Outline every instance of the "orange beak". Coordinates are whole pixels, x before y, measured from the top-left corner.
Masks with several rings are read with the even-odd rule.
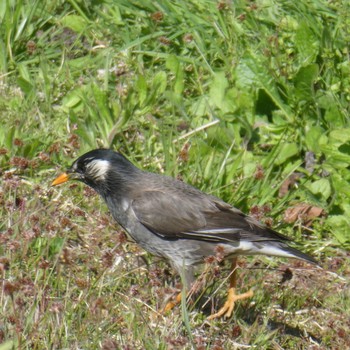
[[[69,175],[66,173],[64,173],[60,175],[52,182],[51,186],[55,186],[66,182],[69,180]]]

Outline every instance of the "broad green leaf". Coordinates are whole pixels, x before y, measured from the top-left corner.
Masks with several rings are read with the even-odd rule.
[[[305,66],[311,63],[314,63],[319,51],[319,41],[317,37],[310,27],[310,25],[305,21],[300,23],[295,36],[295,44],[298,49],[299,56],[301,60],[301,64]]]
[[[345,128],[341,129],[337,129],[330,132],[328,136],[328,144],[320,144],[320,149],[324,154],[326,158],[326,164],[329,164],[338,169],[341,168],[348,168],[350,161],[350,154],[349,150],[350,146],[349,144],[350,140],[350,128]]]
[[[28,95],[33,92],[33,86],[30,82],[23,78],[19,77],[17,80],[17,83],[20,87],[23,92],[27,95]]]
[[[236,70],[237,82],[237,87],[241,86],[246,90],[246,85],[250,85],[254,88],[260,88],[264,90],[270,97],[275,104],[280,110],[288,121],[291,122],[295,119],[288,105],[284,103],[280,96],[280,95],[275,83],[274,78],[265,65],[260,61],[251,55],[243,59],[242,59]]]
[[[318,126],[313,126],[309,128],[306,128],[305,133],[305,142],[308,149],[308,150],[313,152],[317,155],[320,151],[320,144],[326,144],[328,139],[326,135],[325,136],[325,131],[322,127]]]
[[[31,83],[32,79],[30,71],[27,65],[22,63],[18,65],[18,67],[19,73],[22,78],[28,82]]]
[[[298,99],[302,101],[310,101],[314,99],[314,90],[313,85],[317,79],[319,71],[318,64],[311,64],[305,67],[301,67],[295,78],[295,94]]]
[[[194,101],[190,107],[190,113],[195,117],[201,117],[207,115],[209,110],[208,99],[208,97],[204,95],[198,97],[197,100]]]
[[[76,15],[67,15],[61,19],[61,24],[65,27],[69,28],[75,32],[77,33],[81,33],[85,31],[88,23],[86,21],[83,17]]]
[[[69,64],[70,68],[79,70],[86,69],[91,63],[91,57],[87,56],[82,56],[84,57],[79,57],[68,61],[68,66]]]
[[[226,93],[222,102],[222,109],[223,113],[234,113],[237,109],[238,108],[237,103],[243,102],[243,105],[245,101],[241,101],[241,96],[237,96],[239,95],[236,89],[235,88],[231,88],[226,91]],[[242,100],[244,100],[244,98],[242,98]]]
[[[248,64],[249,60],[251,61],[252,59],[248,57],[249,58],[243,58],[239,64],[238,65],[235,72],[236,78],[236,85],[238,88],[247,89],[248,86],[253,87],[256,82],[257,81],[255,72],[250,68]]]
[[[274,162],[276,165],[280,165],[290,158],[298,154],[299,150],[297,144],[293,143],[281,143],[279,147],[277,156],[276,157]]]
[[[332,184],[336,193],[343,193],[350,198],[350,189],[349,182],[342,177],[339,173],[336,173],[332,174]]]
[[[250,177],[255,173],[257,164],[255,159],[254,158],[253,153],[248,151],[244,151],[244,152],[242,155],[242,159],[243,173],[245,177]]]
[[[180,64],[180,63],[178,59],[175,55],[169,55],[166,60],[165,65],[166,63],[166,68],[170,70],[172,73],[176,75],[178,71]]]
[[[140,106],[144,106],[143,105],[147,98],[147,92],[148,92],[146,80],[144,76],[143,75],[139,75],[138,77],[135,85],[138,93],[139,98]]]
[[[350,232],[349,228],[350,226],[350,222],[349,218],[343,215],[332,215],[327,218],[326,223],[332,231],[335,236],[336,239],[342,244],[349,242],[350,242]]]
[[[337,129],[330,132],[329,135],[330,143],[338,145],[343,144],[349,141],[350,141],[350,128],[345,128],[341,129]]]
[[[329,164],[335,168],[346,168],[349,166],[350,162],[350,155],[339,151],[338,147],[330,145],[320,145],[320,149],[324,154],[326,158],[325,164]]]
[[[330,123],[333,127],[342,127],[344,124],[344,118],[345,120],[344,114],[341,113],[336,103],[331,103],[333,104],[329,104],[325,114],[324,119]]]
[[[327,200],[331,194],[331,188],[329,180],[325,178],[323,178],[321,179],[316,181],[307,186],[310,191],[314,194],[316,195],[320,195],[325,199]]]
[[[252,161],[252,162],[245,163],[243,167],[243,173],[245,177],[249,177],[253,176],[256,171],[257,166],[256,161]]]
[[[73,108],[80,104],[82,100],[80,94],[75,91],[74,91],[71,93],[67,94],[64,98],[62,102],[62,107],[67,108]]]
[[[283,17],[280,22],[279,24],[280,28],[286,31],[294,32],[298,27],[298,21],[294,18],[292,16],[286,15],[288,16]],[[274,4],[272,3],[269,5],[271,6]]]
[[[345,217],[346,216],[350,221],[350,205],[349,201],[348,203],[344,201],[343,202],[342,204],[341,202],[341,208],[343,209]]]
[[[159,95],[163,94],[166,88],[167,84],[167,76],[165,72],[161,71],[154,76],[153,83],[153,89],[155,89],[157,95]]]
[[[222,106],[225,95],[226,90],[228,86],[228,82],[224,72],[219,72],[214,74],[214,78],[211,84],[210,85],[210,93],[209,91],[210,100],[216,107],[221,108],[222,108]]]

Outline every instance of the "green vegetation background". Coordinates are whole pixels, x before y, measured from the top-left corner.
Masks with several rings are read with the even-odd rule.
[[[0,241],[0,349],[97,349],[230,349],[234,348],[299,349],[350,348],[349,287],[350,201],[350,58],[350,4],[346,1],[217,1],[37,0],[7,0],[0,2],[0,200],[1,204]],[[75,184],[57,189],[50,189],[51,180],[80,154],[97,147],[112,147],[143,168],[177,177],[222,198],[300,242],[301,249],[314,255],[325,269],[321,272],[298,263],[266,258],[247,258],[241,271],[242,289],[255,285],[257,290],[253,302],[242,303],[231,320],[207,323],[201,308],[177,310],[167,318],[154,319],[154,315],[174,289],[176,279],[162,262],[158,263],[130,242],[110,219],[105,207],[94,193]],[[227,276],[223,267],[221,279],[212,279],[206,291],[216,309],[225,293],[217,289]],[[294,267],[292,280],[285,279],[289,266]]]

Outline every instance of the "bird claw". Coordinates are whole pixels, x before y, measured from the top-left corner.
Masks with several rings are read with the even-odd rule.
[[[161,312],[161,314],[165,314],[172,310],[173,308],[181,302],[182,294],[182,292],[180,292],[176,297],[174,300],[168,302]]]
[[[222,317],[227,318],[231,317],[234,307],[236,301],[252,297],[253,295],[253,291],[251,290],[245,293],[239,294],[235,294],[235,290],[234,288],[230,288],[229,290],[227,299],[224,305],[220,309],[217,313],[211,315],[206,319],[211,320]]]

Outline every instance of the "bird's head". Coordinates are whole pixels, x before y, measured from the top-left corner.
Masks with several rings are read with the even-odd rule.
[[[138,169],[121,154],[108,149],[96,149],[84,154],[74,161],[70,168],[67,171],[60,175],[52,182],[52,187],[66,182],[69,180],[78,180],[88,185],[93,188],[98,192],[102,194],[103,190],[107,190],[112,186],[117,186],[127,181],[128,177],[139,171]]]

